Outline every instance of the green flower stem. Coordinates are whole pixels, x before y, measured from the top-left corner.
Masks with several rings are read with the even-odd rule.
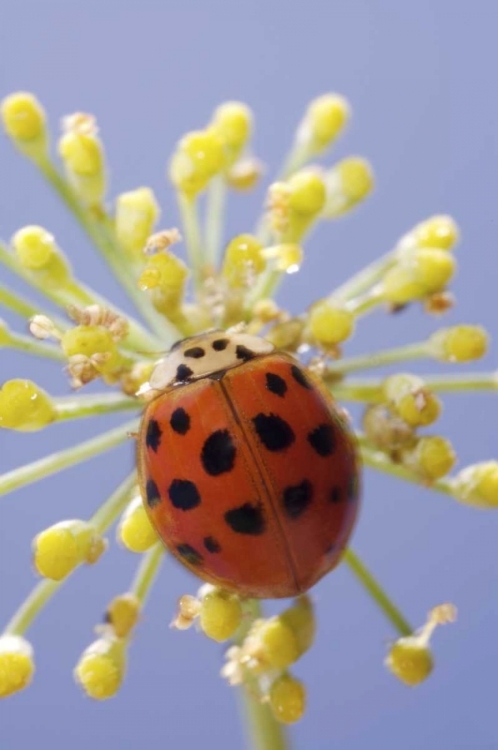
[[[268,267],[262,272],[254,286],[248,295],[245,307],[245,315],[246,319],[250,319],[252,310],[254,306],[259,300],[273,298],[277,292],[283,280],[285,273],[276,269]]]
[[[289,750],[290,747],[285,729],[274,717],[268,704],[262,701],[258,679],[247,673],[243,685],[238,689],[249,741],[248,747],[252,750]],[[245,616],[243,623],[239,629],[234,640],[237,645],[241,645],[255,621],[263,616],[260,601],[252,599],[245,602],[244,611]]]
[[[429,375],[421,375],[420,377],[432,392],[447,393],[472,393],[494,391],[498,391],[498,372],[483,372],[479,373],[468,373],[460,375],[443,375],[439,376]],[[335,398],[347,401],[370,402],[375,402],[381,399],[383,379],[350,379],[343,381],[342,379],[335,381],[329,377],[328,387]]]
[[[344,554],[343,560],[348,566],[367,592],[382,611],[398,633],[402,636],[407,636],[412,634],[414,630],[403,615],[365,565],[353,550],[347,549]]]
[[[143,605],[145,602],[160,568],[165,553],[165,549],[162,543],[158,542],[143,555],[132,584],[131,591]]]
[[[128,439],[130,433],[136,431],[139,422],[135,419],[96,437],[65,450],[54,453],[46,457],[15,469],[0,476],[0,495],[6,494],[11,491],[37,481],[69,467],[87,460],[122,443]]]
[[[30,337],[15,333],[9,330],[8,333],[8,339],[5,343],[6,347],[18,350],[38,356],[58,361],[65,362],[66,358],[62,350],[58,347],[46,342],[40,341]],[[0,344],[0,349],[3,347]]]
[[[120,393],[105,393],[103,394],[70,396],[66,397],[53,398],[52,402],[56,408],[57,412],[58,420],[67,420],[127,410],[138,410],[142,408],[140,402],[135,399]]]
[[[347,358],[338,361],[332,366],[328,368],[324,378],[330,377],[334,378],[336,375],[343,374],[350,372],[384,366],[400,362],[431,357],[431,351],[427,341],[424,341],[370,354]]]
[[[206,255],[205,264],[211,272],[216,271],[218,265],[222,247],[225,206],[226,195],[227,191],[226,181],[224,175],[217,175],[212,179],[207,192],[206,221]]]
[[[375,287],[364,294],[349,300],[347,304],[347,309],[357,317],[359,317],[371,312],[383,301],[377,287]]]
[[[129,324],[129,332],[125,341],[121,343],[122,348],[131,347],[141,352],[145,346],[153,351],[165,346],[162,340],[153,336],[135,320],[100,295],[79,282],[72,280],[64,286],[54,288],[48,287],[37,280],[35,276],[21,266],[14,255],[10,252],[6,246],[0,243],[0,262],[59,307],[65,308],[71,305],[82,306],[97,304],[112,310],[117,314],[126,319]],[[43,311],[37,306],[29,305],[30,318],[36,314],[44,314],[52,320],[56,325],[64,330],[68,329],[68,324],[55,316],[50,312]],[[0,303],[4,301],[0,293]],[[28,313],[28,307],[23,309]]]
[[[45,579],[38,583],[8,623],[3,632],[22,636],[32,624],[36,617],[69,576],[65,580],[57,581]],[[134,472],[122,482],[116,490],[105,502],[93,517],[90,522],[99,533],[104,533],[120,514],[128,502],[130,494],[136,484],[136,476]]]
[[[43,309],[38,305],[34,305],[28,300],[17,293],[13,293],[6,288],[0,285],[0,304],[27,320],[38,314],[42,314],[52,319],[57,326],[63,329],[67,328],[67,322],[60,318],[56,318],[56,316],[49,311]]]
[[[156,311],[147,296],[138,288],[137,283],[131,272],[126,255],[121,249],[105,214],[101,216],[87,209],[83,206],[74,190],[56,168],[48,158],[36,162],[41,171],[46,179],[78,221],[99,251],[131,298],[138,310],[165,347],[172,343],[178,336],[174,327],[162,316]]]
[[[310,152],[308,144],[297,141],[295,141],[291,149],[287,155],[282,166],[277,178],[279,180],[285,180],[292,176],[293,174],[306,165],[306,164],[313,156]]]
[[[376,284],[395,263],[397,258],[397,250],[393,250],[373,262],[352,277],[342,285],[335,289],[329,296],[329,301],[347,301],[359,296]]]
[[[202,281],[202,271],[204,260],[204,254],[200,227],[199,223],[197,198],[187,196],[179,191],[177,195],[179,208],[181,213],[186,243],[193,279],[195,289],[198,291]]]
[[[423,485],[419,476],[402,465],[393,462],[385,453],[370,446],[363,436],[357,435],[358,440],[360,444],[360,449],[362,460],[365,465],[384,473],[386,473],[411,483]],[[450,479],[443,478],[433,482],[430,485],[430,489],[436,491],[449,495],[453,494],[452,484]]]
[[[336,399],[352,402],[375,402],[381,400],[382,396],[382,380],[369,381],[365,379],[365,381],[358,380],[330,382],[327,383],[329,390]]]

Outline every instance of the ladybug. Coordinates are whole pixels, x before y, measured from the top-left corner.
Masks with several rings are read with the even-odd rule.
[[[359,467],[354,439],[340,410],[320,381],[289,354],[278,351],[267,340],[244,333],[213,331],[179,341],[155,367],[148,385],[150,400],[145,409],[138,438],[138,465],[141,491],[149,517],[169,551],[198,577],[244,596],[259,598],[291,597],[307,590],[338,563],[355,524],[359,503]]]

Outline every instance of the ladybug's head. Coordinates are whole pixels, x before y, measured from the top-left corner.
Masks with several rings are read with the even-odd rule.
[[[215,377],[226,370],[242,365],[249,360],[272,352],[275,348],[271,343],[259,337],[240,332],[227,332],[217,330],[190,337],[176,343],[164,358],[159,361],[153,371],[148,385],[150,390],[162,390],[173,385],[184,384],[205,377]]]

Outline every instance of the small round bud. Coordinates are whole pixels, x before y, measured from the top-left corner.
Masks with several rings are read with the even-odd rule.
[[[252,115],[251,111],[247,105],[236,101],[223,103],[215,110],[212,122],[212,127],[223,143],[229,163],[232,163],[242,151],[250,138],[252,126]]]
[[[311,336],[318,345],[324,348],[332,347],[350,338],[354,330],[355,321],[353,313],[338,304],[322,300],[313,306],[309,315],[308,325]]]
[[[171,627],[181,630],[187,630],[193,625],[194,621],[199,615],[201,603],[195,596],[189,595],[183,595],[179,600],[177,613],[171,624]]]
[[[430,649],[427,644],[421,642],[417,636],[409,636],[400,639],[394,643],[390,650],[385,662],[388,669],[399,679],[405,684],[409,686],[414,686],[424,681],[430,675],[433,670],[434,663]]]
[[[68,178],[81,199],[90,206],[98,206],[102,203],[106,190],[106,180],[104,150],[101,142],[97,135],[97,131],[92,117],[88,115],[76,114],[65,119],[67,130],[61,138],[58,145],[59,153],[63,161]]]
[[[67,284],[71,278],[70,267],[56,243],[53,236],[42,227],[34,225],[22,228],[16,232],[12,239],[12,247],[22,267],[36,275],[36,278],[49,288],[59,288]]]
[[[223,274],[230,286],[237,287],[244,287],[249,285],[255,276],[259,275],[266,267],[266,262],[263,251],[263,247],[257,238],[249,234],[243,234],[237,236],[231,240],[226,249],[223,266]]]
[[[456,454],[450,441],[443,437],[439,436],[425,436],[417,439],[414,445],[402,451],[402,464],[416,473],[424,480],[429,482],[434,481],[448,474],[455,464],[457,459]]]
[[[404,305],[408,303],[419,299],[424,296],[423,288],[419,282],[415,279],[411,268],[398,263],[386,272],[380,284],[380,292],[383,300],[394,305]]]
[[[128,550],[137,553],[143,553],[152,547],[158,540],[158,535],[151,523],[144,507],[141,496],[137,496],[131,500],[120,521],[117,532],[118,538]]]
[[[487,352],[489,339],[487,332],[481,326],[465,325],[459,325],[448,328],[439,330],[430,337],[429,342],[432,354],[436,358],[442,361],[449,362],[467,362],[476,360],[484,356]]]
[[[41,429],[57,419],[57,411],[48,394],[30,380],[15,379],[5,382],[0,390],[0,428],[11,429],[22,431],[33,431]]]
[[[485,509],[498,508],[498,461],[488,461],[469,466],[462,470],[455,478],[452,483],[453,492],[456,499],[463,503],[476,507]]]
[[[223,168],[224,162],[223,143],[212,127],[202,131],[194,131],[186,135],[179,143],[170,163],[170,178],[179,191],[190,197],[193,197],[204,190],[210,180]]]
[[[10,137],[21,146],[37,144],[42,150],[46,152],[46,119],[44,110],[38,101],[32,94],[24,92],[17,92],[6,97],[1,104],[1,114],[5,130]]]
[[[116,201],[115,228],[118,241],[125,251],[134,259],[144,261],[143,252],[148,239],[153,232],[160,214],[159,206],[152,190],[146,187],[142,187],[119,195]]]
[[[339,217],[350,211],[365,199],[372,191],[374,187],[374,177],[372,167],[368,161],[360,157],[348,157],[338,163],[325,173],[324,179],[326,188],[326,202],[322,214],[324,218],[331,219]]]
[[[316,622],[313,605],[309,596],[305,595],[301,595],[295,600],[294,604],[279,615],[280,621],[291,630],[296,640],[299,656],[302,656],[312,646],[315,639],[316,631]]]
[[[95,563],[106,549],[106,545],[103,539],[88,522],[79,520],[69,520],[60,522],[47,528],[36,536],[33,542],[33,562],[36,569],[39,574],[52,580],[59,581],[64,579],[79,565],[85,562],[89,564]]]
[[[363,429],[366,437],[372,445],[382,450],[389,451],[395,451],[413,442],[413,428],[409,425],[398,415],[394,413],[384,404],[374,404],[367,407],[364,413],[362,423]]]
[[[107,636],[97,640],[86,649],[75,668],[74,673],[75,679],[89,697],[98,700],[103,700],[113,697],[118,691],[122,683],[126,668],[126,642],[116,638]]]
[[[251,654],[257,661],[266,666],[280,669],[284,669],[297,661],[300,655],[300,650],[297,637],[289,625],[278,616],[270,619],[256,622],[251,635],[254,640],[251,649]]]
[[[456,245],[459,240],[459,229],[452,217],[444,215],[437,215],[417,225],[410,233],[415,243],[418,247],[439,248],[446,250],[450,250]]]
[[[281,349],[289,351],[296,351],[301,344],[305,324],[300,318],[294,318],[275,325],[265,334],[265,338],[272,343],[277,349]]]
[[[402,374],[397,374],[387,378],[383,385],[383,392],[386,399],[390,404],[392,409],[409,425],[415,427],[426,426],[436,421],[441,412],[441,404],[439,400],[425,385],[422,379],[412,375]]]
[[[157,309],[167,315],[177,310],[183,301],[186,281],[188,277],[188,269],[184,262],[171,252],[165,251],[148,257],[145,267],[138,280],[139,287],[143,290],[150,290],[152,294],[152,300]]]
[[[269,696],[269,701],[272,712],[277,720],[282,723],[289,724],[294,723],[301,719],[305,711],[306,705],[306,691],[302,682],[288,674],[283,674],[274,681],[270,689]]]
[[[61,339],[61,346],[65,355],[69,358],[79,355],[89,358],[94,358],[95,368],[100,372],[107,374],[118,368],[121,362],[121,358],[111,331],[106,327],[99,325],[80,325],[63,332]],[[102,361],[95,360],[95,355],[102,355]]]
[[[105,614],[105,622],[112,627],[114,635],[119,638],[125,638],[130,634],[136,625],[140,617],[141,605],[140,601],[133,593],[127,593],[115,597],[110,603]]]
[[[326,191],[323,179],[316,173],[310,170],[303,170],[293,175],[289,180],[287,184],[290,192],[289,197],[289,206],[290,210],[304,217],[315,217],[321,212],[324,206],[326,197]]]
[[[253,189],[258,183],[264,171],[262,163],[257,159],[253,157],[245,157],[234,163],[228,170],[226,174],[227,184],[235,190],[242,191],[247,191]]]
[[[408,262],[412,270],[414,281],[420,285],[423,295],[437,292],[442,290],[448,283],[454,275],[456,267],[456,262],[453,256],[444,250],[436,248],[421,248],[416,250],[411,258]]]
[[[33,657],[33,650],[31,644],[22,637],[17,635],[7,633],[0,636],[0,698],[7,697],[27,687],[31,682],[35,669]]]
[[[347,101],[340,95],[333,93],[329,93],[316,98],[310,103],[298,132],[298,140],[307,144],[311,153],[317,154],[325,150],[338,136],[344,128],[350,116],[350,109]]]
[[[218,589],[214,589],[205,594],[202,599],[199,614],[199,619],[201,628],[208,637],[218,642],[222,642],[230,638],[238,628],[242,620],[242,608],[240,600],[237,596],[228,592]]]

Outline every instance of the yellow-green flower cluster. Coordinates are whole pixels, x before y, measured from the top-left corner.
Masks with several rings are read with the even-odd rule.
[[[475,323],[440,327],[423,341],[356,356],[342,356],[345,347],[368,313],[397,311],[415,302],[431,315],[445,313],[455,302],[449,286],[457,268],[453,250],[459,240],[459,229],[451,216],[433,215],[407,231],[384,256],[335,289],[324,286],[301,314],[292,314],[273,298],[282,282],[305,265],[311,232],[320,221],[336,220],[358,208],[375,187],[372,167],[363,156],[349,156],[329,164],[327,152],[344,130],[351,116],[350,105],[339,94],[327,93],[313,100],[305,111],[280,174],[269,184],[259,223],[240,227],[236,235],[225,237],[224,213],[231,191],[255,187],[264,169],[250,148],[255,122],[249,106],[233,100],[219,105],[206,123],[179,139],[166,170],[176,192],[182,227],[170,214],[163,228],[158,200],[149,186],[132,186],[110,203],[104,143],[93,115],[77,112],[65,118],[56,149],[60,162],[50,154],[49,128],[43,107],[31,94],[18,92],[3,100],[0,111],[6,134],[23,155],[30,159],[70,210],[136,306],[136,316],[126,314],[97,291],[80,282],[50,230],[40,226],[11,227],[11,243],[0,244],[0,264],[55,305],[60,313],[51,313],[10,290],[8,280],[0,284],[0,305],[21,318],[31,335],[19,334],[0,320],[0,346],[50,358],[64,366],[73,390],[97,380],[114,390],[57,396],[24,376],[0,384],[0,429],[24,431],[40,430],[62,421],[117,411],[134,410],[134,419],[91,439],[0,476],[0,495],[106,451],[138,433],[140,412],[149,395],[147,384],[158,357],[178,339],[210,329],[233,327],[264,336],[277,347],[301,357],[336,398],[364,403],[363,420],[356,433],[364,465],[434,489],[470,507],[498,508],[498,461],[491,457],[451,474],[458,458],[449,437],[432,431],[441,413],[445,392],[498,391],[497,372],[423,376],[411,373],[407,363],[424,359],[454,365],[475,361],[487,354],[489,335]],[[106,532],[117,521],[117,540],[124,550],[139,556],[140,562],[129,590],[112,597],[97,635],[76,663],[75,679],[87,695],[101,701],[117,693],[127,670],[130,644],[163,556],[162,544],[150,522],[133,471],[88,520],[70,518],[39,532],[33,542],[33,563],[40,580],[0,635],[0,698],[28,687],[34,673],[34,654],[25,633],[62,582],[81,566],[97,563],[107,545]],[[179,631],[195,626],[210,639],[229,644],[223,674],[231,684],[241,685],[255,722],[267,726],[285,747],[282,725],[300,720],[306,710],[306,686],[293,674],[294,666],[313,644],[317,622],[311,597],[304,595],[274,617],[264,617],[260,603],[207,584],[196,594],[181,597],[173,624]],[[415,631],[357,555],[349,548],[342,557],[400,637],[389,649],[386,665],[404,684],[415,685],[428,677],[435,665],[428,641],[436,625],[455,619],[450,604],[433,609],[424,628]],[[400,370],[374,380],[357,377],[358,371],[399,364]],[[181,260],[175,246],[185,242],[188,261]]]

